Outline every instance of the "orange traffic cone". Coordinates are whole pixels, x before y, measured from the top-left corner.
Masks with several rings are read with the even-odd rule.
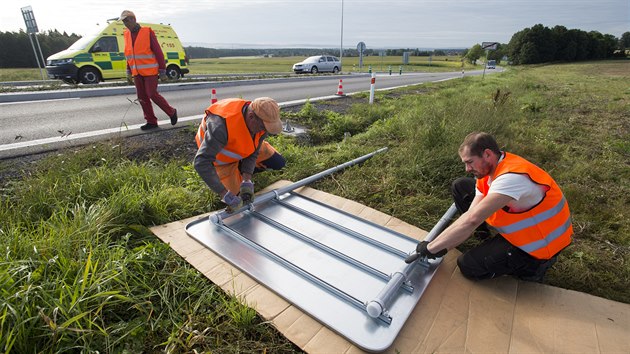
[[[212,89],[211,92],[211,104],[213,104],[217,102],[216,91],[216,89]]]
[[[339,80],[338,89],[336,95],[344,96],[343,90],[342,79]]]

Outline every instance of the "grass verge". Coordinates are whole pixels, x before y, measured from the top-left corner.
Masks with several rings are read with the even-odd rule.
[[[222,205],[195,174],[189,158],[144,156],[140,159],[123,155],[124,148],[105,145],[61,154],[40,163],[0,189],[0,248],[4,253],[0,262],[0,348],[7,352],[62,352],[66,351],[133,352],[292,352],[298,350],[251,310],[213,285],[148,231],[148,227],[218,209]],[[464,173],[456,148],[469,131],[482,130],[494,134],[504,149],[524,156],[549,171],[562,187],[571,207],[576,234],[574,243],[564,251],[546,279],[546,283],[630,304],[630,199],[630,118],[629,61],[604,62],[515,68],[505,73],[482,78],[474,77],[377,93],[376,105],[356,104],[344,114],[320,110],[309,104],[296,113],[284,115],[314,128],[309,142],[282,136],[273,138],[273,143],[289,161],[286,170],[254,176],[258,189],[280,179],[298,180],[386,145],[390,151],[318,182],[312,186],[367,205],[427,230],[432,227],[450,204],[449,183]],[[462,251],[473,244],[473,239],[460,247]]]

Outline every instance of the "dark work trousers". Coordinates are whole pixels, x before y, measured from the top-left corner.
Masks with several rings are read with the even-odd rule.
[[[175,112],[175,108],[169,105],[165,98],[159,94],[157,90],[159,76],[143,76],[137,75],[133,77],[139,102],[142,108],[145,120],[150,124],[157,124],[158,122],[157,117],[155,116],[151,101],[155,102],[170,118]]]
[[[515,275],[524,280],[541,281],[546,271],[556,260],[555,256],[548,260],[538,260],[510,243],[499,234],[485,240],[479,245],[464,253],[458,257],[457,263],[463,275],[468,278],[478,280],[492,278],[504,275]],[[462,177],[453,182],[452,191],[455,204],[458,210],[462,213],[467,211],[475,195],[475,182],[473,178]]]
[[[254,173],[258,173],[267,170],[279,170],[285,167],[286,163],[286,159],[280,154],[277,152],[272,155],[272,156],[265,160],[258,163],[255,168]]]
[[[275,152],[272,156],[265,160],[258,162],[254,170],[254,174],[266,171],[267,170],[280,170],[285,167],[286,163],[286,159],[279,153]],[[242,163],[242,159],[239,163],[239,170],[242,174],[242,168],[241,170]]]

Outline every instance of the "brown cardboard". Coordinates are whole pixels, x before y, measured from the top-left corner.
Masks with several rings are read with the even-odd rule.
[[[630,305],[612,301],[581,293],[540,284],[520,281],[510,277],[504,277],[478,282],[465,279],[456,267],[457,250],[448,253],[416,307],[387,353],[630,353]],[[269,290],[235,268],[186,234],[185,225],[205,215],[154,227],[151,230],[205,276],[228,292],[240,298],[271,323],[292,342],[309,353],[362,353],[364,352]],[[427,232],[383,213],[349,200],[310,188],[303,187],[298,192],[417,239],[423,238]],[[275,189],[292,183],[288,181],[279,181],[267,189]]]

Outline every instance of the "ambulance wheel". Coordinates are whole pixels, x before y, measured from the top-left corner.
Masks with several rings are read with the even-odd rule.
[[[82,68],[79,72],[79,79],[81,83],[86,84],[95,84],[99,83],[100,79],[100,75],[97,69],[90,67],[85,67],[87,68]]]
[[[182,76],[181,73],[180,69],[177,66],[173,65],[169,65],[166,69],[166,74],[169,80],[177,80]]]

